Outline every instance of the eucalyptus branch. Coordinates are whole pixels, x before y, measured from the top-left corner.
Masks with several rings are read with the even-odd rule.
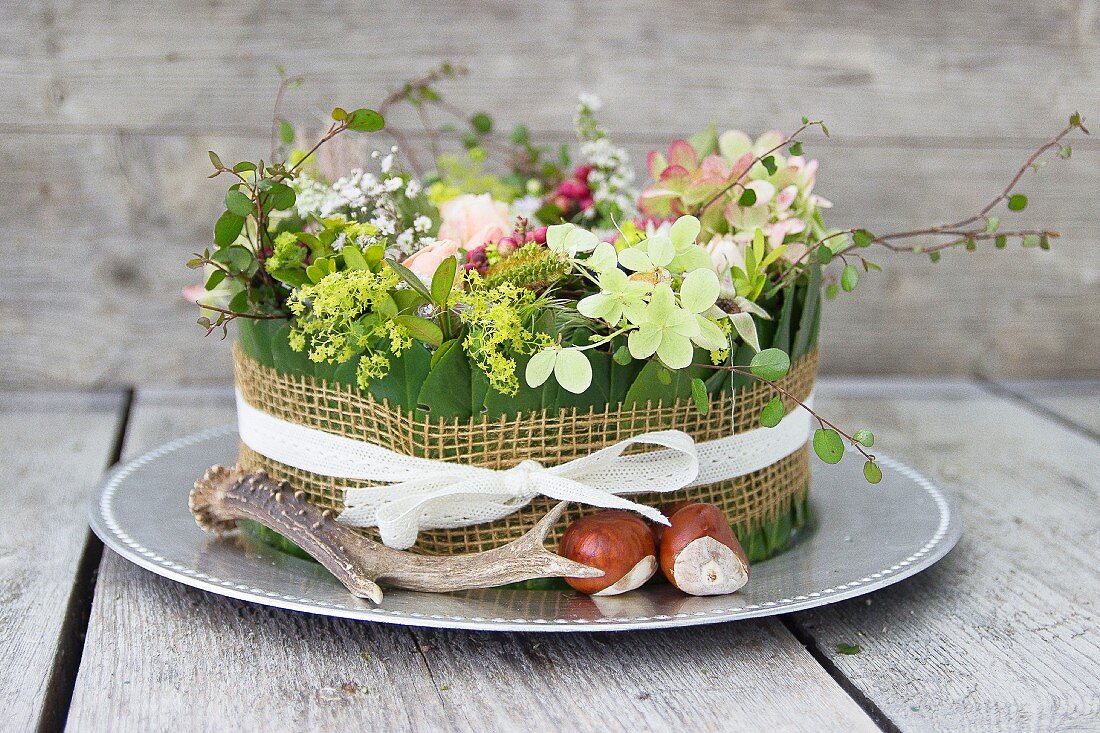
[[[781,386],[775,381],[767,379],[756,374],[747,368],[731,365],[693,364],[692,366],[721,371],[727,371],[744,376],[750,377],[757,381],[766,385],[778,394],[789,399],[808,412],[822,427],[832,429],[851,444],[867,461],[872,462],[876,460],[874,455],[867,452],[855,437],[841,429],[834,423],[826,419],[785,388]]]
[[[1076,130],[1089,134],[1080,115],[1075,113],[1059,133],[1031,153],[1002,190],[976,213],[956,222],[884,234],[874,234],[863,228],[851,228],[832,233],[808,245],[804,251],[783,274],[771,292],[784,288],[801,274],[799,266],[829,241],[841,237],[851,238],[847,245],[835,251],[830,248],[829,256],[843,256],[856,249],[876,245],[896,253],[930,254],[958,246],[972,247],[981,241],[995,241],[1000,248],[1010,238],[1018,238],[1046,248],[1048,241],[1059,236],[1056,230],[1030,228],[1000,231],[998,218],[990,215],[996,205],[1007,202],[1011,211],[1022,210],[1027,204],[1026,198],[1014,192],[1028,169],[1038,166],[1041,156],[1054,149],[1058,149],[1063,157],[1068,157],[1070,149],[1062,144],[1065,138]],[[904,245],[896,242],[916,238],[942,238],[931,244]]]
[[[205,304],[199,304],[199,308],[216,312],[228,316],[227,320],[231,320],[237,318],[244,318],[254,320],[285,320],[289,317],[284,314],[254,313],[243,313],[233,311],[223,308]]]
[[[798,136],[811,127],[819,125],[828,137],[827,129],[822,120],[809,120],[804,118],[803,124],[780,143],[763,153],[754,157],[750,164],[743,170],[735,180],[720,190],[693,212],[695,216],[699,217],[712,205],[742,183],[749,174],[755,165],[794,142]]]

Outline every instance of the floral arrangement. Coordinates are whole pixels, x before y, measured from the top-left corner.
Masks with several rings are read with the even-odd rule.
[[[816,344],[819,296],[853,291],[862,275],[880,269],[870,257],[872,248],[926,255],[935,263],[946,250],[1019,244],[1047,249],[1056,231],[1001,228],[1000,216],[1025,209],[1027,199],[1017,184],[1048,150],[1070,157],[1066,136],[1085,127],[1075,113],[1065,128],[1033,154],[987,207],[954,223],[884,234],[861,228],[831,229],[823,218],[831,203],[814,192],[819,165],[803,150],[808,130],[829,134],[824,122],[804,118],[792,133],[768,132],[755,139],[737,130],[718,132],[714,126],[647,156],[648,178],[638,189],[632,162],[598,121],[599,100],[583,96],[576,110],[577,152],[536,145],[522,124],[502,137],[486,113],[466,114],[443,100],[437,84],[461,71],[447,65],[391,94],[378,109],[333,110],[330,128],[309,149],[292,149],[297,134],[287,122],[276,119],[276,144],[269,160],[226,164],[212,151],[213,175],[231,178],[211,246],[188,263],[207,272],[200,294],[190,293],[205,311],[198,322],[210,333],[238,320],[242,344],[269,352],[282,369],[348,384],[410,410],[427,409],[440,418],[466,418],[481,412],[512,416],[533,410],[692,398],[703,411],[710,395],[758,380],[776,391],[758,417],[766,428],[784,417],[782,376]],[[365,166],[328,181],[319,172],[316,152],[338,135],[389,132],[399,144],[375,153]],[[384,114],[399,103],[451,113],[465,128],[428,128],[435,163],[426,170],[404,133],[385,127]],[[866,480],[880,481],[869,430],[847,432],[814,411],[813,449],[827,463],[839,462],[848,443],[864,456]],[[452,131],[464,152],[440,155],[438,146]],[[279,97],[298,81],[285,78]]]

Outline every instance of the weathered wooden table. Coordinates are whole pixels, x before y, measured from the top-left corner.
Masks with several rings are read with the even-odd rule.
[[[230,392],[140,390],[128,393],[8,393],[0,395],[0,433],[4,438],[0,525],[0,728],[7,730],[141,731],[468,730],[1100,730],[1100,383],[1045,384],[940,383],[826,380],[818,392],[829,415],[876,430],[880,448],[911,463],[960,494],[966,527],[960,545],[931,571],[870,596],[791,616],[665,632],[528,635],[440,631],[346,622],[269,609],[203,593],[147,573],[104,550],[86,529],[86,495],[106,466],[176,436],[233,420]],[[862,647],[856,656],[837,653],[843,643]]]

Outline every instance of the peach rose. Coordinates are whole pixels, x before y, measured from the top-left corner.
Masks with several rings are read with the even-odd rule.
[[[457,254],[460,248],[455,241],[448,239],[440,239],[407,257],[402,264],[426,282],[430,282],[435,272],[444,260]],[[456,272],[461,272],[461,268],[457,268]]]
[[[511,231],[508,204],[496,201],[488,194],[475,195],[465,194],[440,204],[441,221],[438,237],[457,241],[465,250],[471,250],[490,243],[494,243]]]

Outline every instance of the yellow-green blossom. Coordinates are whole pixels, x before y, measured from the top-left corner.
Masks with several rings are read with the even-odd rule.
[[[506,283],[490,288],[471,287],[469,291],[454,294],[454,300],[460,320],[467,326],[467,335],[463,342],[464,349],[471,359],[486,375],[492,388],[503,394],[515,395],[519,386],[513,354],[530,354],[550,344],[551,340],[547,334],[535,332],[527,326],[535,309],[536,296],[532,291]]]

